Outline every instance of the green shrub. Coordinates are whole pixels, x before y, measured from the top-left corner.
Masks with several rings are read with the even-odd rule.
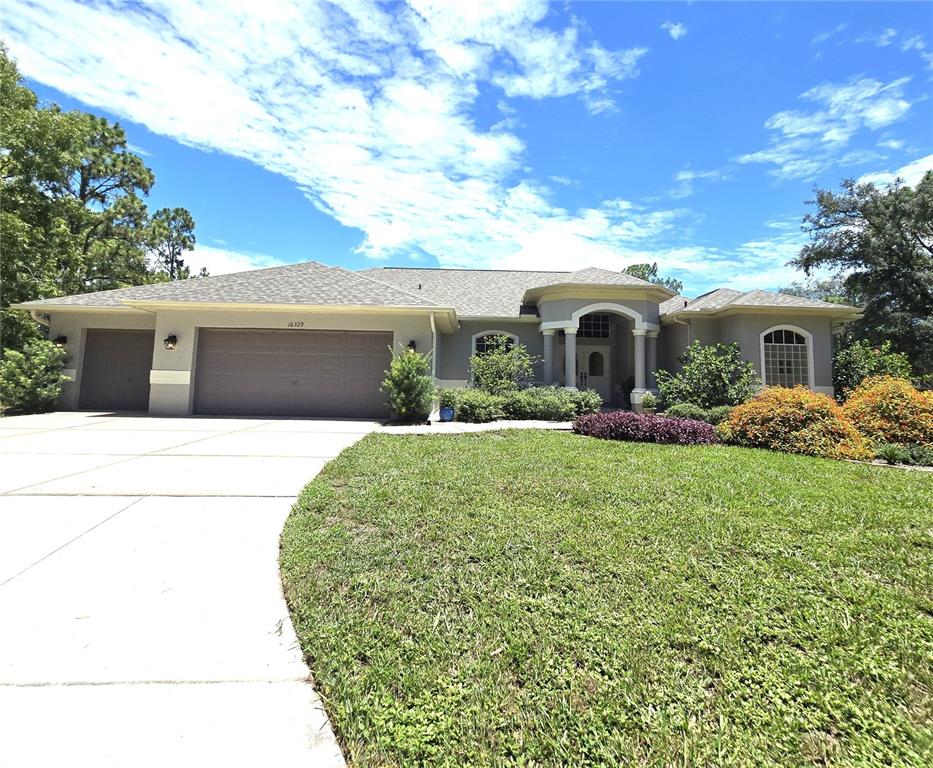
[[[483,353],[472,355],[469,362],[471,376],[474,387],[490,394],[499,394],[519,390],[533,380],[534,372],[533,367],[536,359],[530,355],[523,344],[513,342],[510,336],[496,335],[487,338],[487,349]]]
[[[26,342],[23,352],[10,349],[5,350],[0,366],[0,401],[4,409],[20,413],[46,412],[54,409],[60,396],[62,384],[68,380],[61,371],[68,355],[65,349],[45,339],[34,339]]]
[[[503,407],[506,418],[520,420],[535,420],[568,421],[584,414],[598,411],[602,403],[601,396],[593,390],[574,391],[555,386],[534,387],[503,395]]]
[[[658,399],[653,393],[649,392],[644,394],[641,401],[641,405],[643,409],[653,410],[657,408],[659,403]]]
[[[760,383],[752,363],[743,360],[738,343],[705,345],[696,340],[689,345],[680,359],[684,370],[677,375],[664,370],[659,370],[655,376],[662,406],[667,408],[679,403],[692,403],[704,408],[738,405],[748,400]]]
[[[487,423],[504,417],[504,397],[497,395],[493,395],[475,388],[466,389],[450,389],[442,390],[440,400],[441,406],[450,406],[454,411],[454,421],[477,423]]]
[[[381,390],[386,393],[393,420],[404,423],[423,422],[430,416],[435,389],[430,373],[430,360],[428,355],[407,349],[399,354],[393,353],[392,361],[381,386]]]
[[[933,448],[917,443],[911,443],[906,446],[908,457],[906,463],[919,466],[933,466]]]
[[[603,404],[602,396],[596,390],[590,389],[582,390],[568,390],[570,393],[575,405],[575,412],[577,416],[600,412]]]
[[[678,403],[668,408],[663,414],[667,416],[672,417],[686,418],[705,422],[715,426],[728,418],[733,406],[716,406],[712,408],[706,409],[691,403]]]
[[[709,410],[701,407],[692,403],[683,402],[672,405],[664,411],[664,416],[673,417],[684,418],[707,422],[708,420]]]
[[[860,339],[849,346],[836,352],[833,359],[833,383],[836,397],[841,400],[847,397],[848,390],[856,388],[865,378],[876,376],[888,376],[909,379],[911,375],[911,366],[906,355],[892,350],[890,341],[886,341],[878,347]]]
[[[724,405],[720,406],[715,406],[709,409],[705,421],[713,425],[717,425],[722,422],[728,419],[733,409],[733,406]]]
[[[910,458],[910,454],[905,446],[894,443],[882,443],[875,448],[877,458],[881,459],[891,465],[908,462]]]
[[[602,397],[594,390],[568,390],[558,386],[532,388],[493,395],[476,388],[440,390],[440,405],[450,407],[454,410],[454,421],[484,423],[503,418],[521,420],[571,421],[581,415],[598,412],[602,404]]]

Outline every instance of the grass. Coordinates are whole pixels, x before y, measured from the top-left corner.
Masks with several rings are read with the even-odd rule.
[[[610,443],[566,433],[515,431],[457,436],[369,436],[335,460],[303,491],[283,532],[280,565],[298,637],[348,760],[354,765],[691,766],[732,765],[929,765],[933,749],[933,475],[738,448]]]

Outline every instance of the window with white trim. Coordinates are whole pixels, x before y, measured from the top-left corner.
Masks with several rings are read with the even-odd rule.
[[[766,385],[792,387],[798,385],[809,386],[809,369],[807,340],[802,334],[787,328],[771,330],[763,337],[763,370]]]
[[[512,348],[517,342],[517,337],[510,334],[505,334],[493,332],[475,337],[474,350],[474,354],[480,355],[484,354],[494,347],[496,338],[505,336],[507,339],[505,346],[506,351]]]

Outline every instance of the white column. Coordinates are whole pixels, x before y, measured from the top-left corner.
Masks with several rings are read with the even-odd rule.
[[[564,384],[566,389],[576,389],[577,372],[576,369],[576,341],[577,327],[564,327],[565,335],[565,379]]]
[[[645,364],[646,352],[645,345],[646,329],[635,329],[632,331],[634,339],[634,372],[635,384],[634,393],[644,393],[646,390],[646,368]]]
[[[543,329],[543,383],[547,386],[554,384],[554,348],[556,329]]]
[[[656,388],[657,352],[657,338],[660,332],[653,330],[648,330],[646,336],[647,341],[646,349],[647,387],[652,390]]]

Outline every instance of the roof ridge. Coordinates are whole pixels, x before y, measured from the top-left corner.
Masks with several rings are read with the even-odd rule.
[[[353,278],[362,280],[390,289],[395,292],[418,300],[419,304],[423,305],[438,301],[435,297],[421,296],[415,293],[394,285],[377,280],[363,273],[363,270],[350,270],[337,266],[326,268],[336,270],[352,276]],[[440,303],[436,305],[442,306]]]

